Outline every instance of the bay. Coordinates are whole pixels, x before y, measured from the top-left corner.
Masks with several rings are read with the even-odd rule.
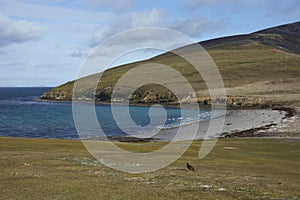
[[[39,101],[36,99],[40,97],[51,88],[45,87],[26,87],[18,88],[8,87],[6,88],[0,88],[0,136],[24,137],[35,138],[50,138],[79,139],[79,137],[74,122],[72,112],[72,102],[49,102]],[[104,132],[108,136],[124,136],[135,131],[148,132],[163,129],[178,127],[179,125],[192,123],[210,118],[210,111],[206,110],[201,110],[201,114],[197,115],[193,110],[188,111],[191,113],[190,117],[182,118],[180,108],[165,108],[166,118],[163,114],[162,107],[134,106],[129,106],[130,115],[136,127],[128,123],[123,124],[121,129],[115,121],[110,105],[96,105],[95,109],[99,123]],[[152,114],[155,118],[156,123],[151,123],[151,119],[149,113],[151,107]],[[119,105],[117,109],[121,113],[127,107]],[[140,129],[136,130],[137,125]]]

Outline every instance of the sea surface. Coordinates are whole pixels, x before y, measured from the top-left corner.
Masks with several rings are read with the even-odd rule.
[[[53,138],[76,139],[80,138],[77,132],[73,118],[71,102],[47,102],[35,100],[52,88],[42,87],[34,87],[28,88],[24,87],[16,88],[10,87],[4,88],[0,88],[0,136],[26,137],[33,138]],[[138,127],[140,132],[147,132],[156,131],[162,129],[168,129],[195,122],[209,119],[212,113],[208,110],[201,110],[200,114],[192,110],[188,110],[190,113],[189,117],[183,117],[180,108],[165,108],[164,113],[161,107],[151,107],[151,113],[155,118],[156,123],[151,123],[151,119],[149,115],[150,107],[144,106],[130,106],[129,109],[131,118]],[[136,131],[136,126],[131,128],[131,124],[127,124],[123,120],[122,129],[116,124],[111,110],[111,106],[107,105],[96,105],[95,109],[98,121],[104,133],[108,136],[120,136],[127,135],[128,132]],[[126,111],[125,106],[117,106],[118,113],[122,113],[122,110]]]

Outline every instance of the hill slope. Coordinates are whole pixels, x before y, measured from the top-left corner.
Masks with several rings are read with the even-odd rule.
[[[221,74],[228,93],[228,103],[235,105],[242,101],[242,104],[256,104],[266,100],[265,95],[272,94],[281,94],[281,90],[286,94],[293,94],[295,97],[292,103],[300,103],[297,100],[300,93],[300,88],[298,88],[300,81],[300,22],[297,22],[266,29],[246,35],[240,35],[221,38],[205,41],[200,43],[208,52],[218,67]],[[206,85],[202,78],[190,64],[175,54],[169,52],[146,60],[124,65],[105,71],[97,88],[96,97],[98,102],[109,102],[113,88],[117,81],[121,78],[124,73],[138,65],[153,62],[171,66],[184,76],[191,84],[197,93],[197,97],[188,97],[186,101],[196,101],[200,102],[209,101]],[[161,103],[172,104],[177,102],[176,98],[169,89],[163,87],[158,85],[145,85],[133,93],[131,100],[132,103]],[[47,92],[42,98],[48,100],[71,100],[74,81],[71,81]],[[193,50],[194,45],[189,45],[179,49],[189,52],[192,57],[194,53]],[[265,85],[279,85],[280,81],[285,83],[286,87],[282,88],[278,91],[277,86],[270,90],[270,87],[265,87]],[[256,91],[249,90],[249,85],[254,88],[253,83],[257,85],[259,94],[255,93]],[[86,78],[87,80],[98,79],[98,74],[94,74]],[[89,95],[83,96],[82,99],[93,97],[92,90]],[[123,91],[119,91],[121,98]],[[297,87],[290,87],[295,84]],[[243,90],[243,86],[248,89]],[[270,102],[273,96],[267,96],[271,98]]]
[[[248,45],[255,44],[259,44],[269,46],[277,49],[296,54],[300,54],[300,21],[293,23],[279,26],[262,30],[249,34],[232,36],[214,39],[206,41],[200,43],[204,48],[209,49],[226,49],[238,46]]]

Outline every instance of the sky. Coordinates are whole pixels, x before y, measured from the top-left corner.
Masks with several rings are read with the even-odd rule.
[[[137,28],[152,27],[166,28],[181,32],[197,41],[201,41],[224,36],[250,33],[262,29],[300,20],[300,0],[294,0],[187,0],[120,0],[116,1],[108,0],[0,0],[0,87],[39,86],[56,86],[75,79],[79,69],[91,51],[105,40],[121,32]],[[128,62],[153,56],[159,52],[155,51],[142,51],[137,54],[123,58],[121,63]],[[125,42],[118,45],[130,45],[130,42]]]

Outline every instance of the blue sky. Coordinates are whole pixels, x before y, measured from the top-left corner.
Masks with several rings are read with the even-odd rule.
[[[115,34],[132,28],[153,27],[170,28],[184,33],[198,41],[229,35],[248,33],[261,29],[286,23],[294,22],[300,20],[300,0],[254,0],[250,1],[236,0],[159,0],[120,0],[116,1],[106,0],[0,0],[0,86],[55,86],[74,79],[81,65],[84,61],[89,51],[102,41]],[[136,59],[129,56],[126,60]],[[144,57],[150,56],[149,53]]]

